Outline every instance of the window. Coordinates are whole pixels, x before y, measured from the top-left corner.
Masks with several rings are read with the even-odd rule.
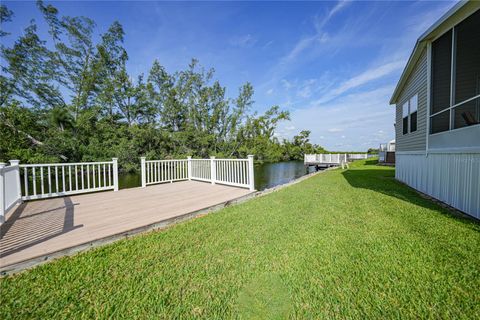
[[[430,134],[451,130],[472,125],[480,124],[480,10],[477,11],[436,40],[432,42],[431,63],[431,94],[430,117]]]
[[[418,97],[419,96],[415,95],[409,101],[410,122],[410,132],[415,132],[417,129],[417,117],[418,101]]]
[[[403,127],[403,134],[407,134],[408,132],[408,116],[409,112],[408,107],[408,102],[407,102],[403,104],[402,109]]]
[[[418,99],[418,95],[415,95],[402,105],[402,120],[403,128],[402,126],[403,134],[405,134],[415,132],[417,129],[417,119]]]

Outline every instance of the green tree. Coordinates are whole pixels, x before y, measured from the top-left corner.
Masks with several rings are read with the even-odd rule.
[[[168,158],[192,156],[203,157],[214,155],[228,157],[244,157],[248,154],[255,154],[260,161],[274,161],[302,159],[305,152],[324,152],[323,148],[309,142],[310,131],[303,131],[292,139],[279,141],[276,131],[280,122],[289,120],[289,113],[274,105],[262,114],[252,112],[254,89],[250,83],[243,84],[235,98],[226,97],[226,88],[216,79],[214,69],[205,69],[193,58],[185,69],[170,73],[155,59],[147,75],[134,78],[127,71],[128,54],[123,46],[125,33],[120,22],[113,22],[105,32],[97,35],[94,21],[86,17],[63,16],[53,5],[38,1],[37,6],[50,30],[45,40],[39,36],[36,23],[32,21],[10,47],[1,46],[2,70],[0,77],[1,98],[0,119],[0,159],[18,158],[23,162],[83,161],[104,160],[116,156],[124,170],[138,169],[138,158],[143,155],[152,158]],[[11,20],[14,14],[3,4],[0,8],[0,17],[2,24]],[[9,37],[8,33],[2,32],[0,37]]]

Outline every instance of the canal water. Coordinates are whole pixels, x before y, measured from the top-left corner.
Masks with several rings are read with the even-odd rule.
[[[304,175],[309,172],[313,172],[313,167],[309,169],[305,168],[303,161],[286,161],[288,162],[267,163],[255,165],[254,171],[255,179],[255,186],[256,190],[264,190],[276,186],[287,183]],[[141,177],[139,173],[127,173],[123,174],[119,174],[119,189],[138,187],[141,185]]]

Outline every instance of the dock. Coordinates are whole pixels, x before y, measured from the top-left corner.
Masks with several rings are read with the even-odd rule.
[[[304,164],[306,167],[313,166],[317,169],[321,169],[338,166],[344,167],[348,167],[348,163],[357,160],[361,160],[366,159],[370,156],[365,153],[357,153],[353,154],[304,154]]]
[[[159,223],[181,218],[215,206],[221,206],[248,195],[251,191],[247,189],[195,181],[183,181],[172,183],[160,184],[142,188],[123,189],[116,192],[103,192],[61,197],[25,202],[13,208],[6,216],[6,221],[1,227],[0,252],[0,270],[4,272],[20,264],[41,262],[53,256],[64,255],[81,247],[89,247],[112,237],[118,238],[133,233],[138,229],[146,229]]]
[[[118,190],[118,160],[99,162],[36,164],[20,164],[18,160],[10,160],[10,166],[0,162],[0,273],[5,274],[18,271],[43,262],[150,230],[162,228],[247,198],[254,192],[253,155],[245,159],[191,159],[148,160],[142,156],[140,163],[142,186],[137,188]]]
[[[304,164],[306,167],[310,166],[314,166],[317,170],[321,168],[327,168],[337,166],[342,166],[348,163],[348,159],[347,154],[304,154]]]

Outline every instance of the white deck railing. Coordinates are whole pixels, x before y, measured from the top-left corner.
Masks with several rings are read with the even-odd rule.
[[[245,159],[216,159],[214,156],[209,159],[193,159],[189,156],[187,159],[167,160],[147,160],[142,156],[141,161],[142,187],[153,184],[178,181],[183,180],[194,180],[208,182],[215,184],[222,184],[245,188],[248,188],[253,191],[254,187],[253,155]]]
[[[142,158],[142,186],[143,184],[143,177],[145,177],[145,185],[167,182],[179,181],[188,179],[188,162],[186,159],[178,160],[152,160],[146,161],[145,158]]]
[[[110,190],[118,191],[118,167],[117,158],[113,158],[112,161],[106,162],[59,163],[49,164],[24,164],[20,165],[18,160],[10,160],[10,166],[6,166],[5,163],[0,163],[0,223],[5,222],[5,214],[16,204],[26,200],[39,199],[83,193]]]
[[[212,163],[211,159],[191,159],[191,158],[186,161],[190,161],[191,165],[191,173],[189,177],[190,179],[203,181],[210,182],[212,181]]]
[[[102,162],[59,163],[49,164],[28,164],[20,165],[20,171],[23,181],[23,187],[22,200],[30,200],[84,193],[108,190],[118,190],[118,169],[117,158],[113,158],[112,161]]]
[[[312,163],[312,164],[316,163],[321,164],[336,165],[340,165],[347,162],[347,154],[305,154],[304,157],[304,162],[307,163]]]
[[[215,178],[218,183],[225,184],[242,187],[250,187],[250,170],[249,159],[215,159],[215,168],[216,174]],[[252,165],[251,180],[253,180],[253,159],[252,160]],[[253,190],[253,181],[252,182],[251,190]]]
[[[10,160],[10,166],[8,166],[4,163],[0,163],[0,224],[5,221],[5,213],[7,212],[14,206],[21,201],[21,188],[19,174],[19,160]]]
[[[356,160],[360,160],[369,158],[367,157],[369,156],[365,153],[366,154],[348,154],[347,157],[349,161]]]

